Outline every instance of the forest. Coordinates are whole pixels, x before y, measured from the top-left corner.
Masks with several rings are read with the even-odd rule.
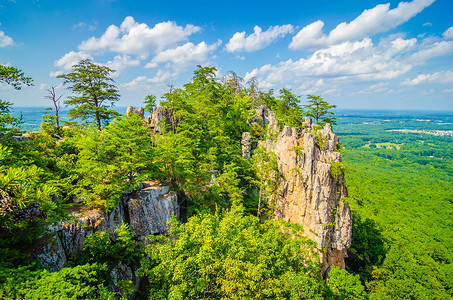
[[[447,130],[452,116],[440,116],[445,123],[421,123],[410,117],[367,117],[334,113],[335,107],[316,95],[309,95],[305,101],[287,89],[260,91],[256,81],[245,83],[233,72],[222,78],[216,78],[215,68],[199,66],[190,82],[179,88],[172,89],[159,100],[159,106],[171,111],[166,129],[153,135],[136,113],[122,115],[111,109],[121,96],[110,75],[113,70],[82,59],[69,73],[59,76],[73,95],[63,103],[70,107],[70,122],[62,122],[58,114],[61,103],[58,95],[50,93],[49,98],[54,106],[43,118],[39,133],[30,133],[30,138],[17,140],[21,119],[11,115],[12,103],[0,101],[0,299],[154,299],[451,299],[453,292],[453,185],[453,152],[452,137],[390,131],[394,129]],[[302,128],[303,117],[309,116],[317,124],[331,123],[340,140],[349,195],[347,202],[351,207],[353,219],[352,241],[344,270],[334,266],[325,279],[319,271],[320,264],[313,242],[304,236],[302,226],[273,219],[273,203],[263,196],[273,194],[271,175],[263,186],[263,175],[275,168],[265,154],[246,159],[242,156],[241,141],[244,132],[250,132],[253,143],[268,138],[270,132],[252,121],[259,105],[273,111],[281,129],[285,126]],[[126,191],[137,189],[143,180],[169,185],[184,201],[181,219],[171,218],[169,231],[163,235],[150,235],[145,243],[135,240],[127,224],[119,226],[114,241],[106,231],[95,232],[84,240],[82,254],[69,259],[61,270],[50,273],[30,252],[31,247],[48,234],[54,224],[70,221],[70,209],[112,211]],[[137,289],[130,280],[121,280],[112,288],[112,271],[119,263],[137,268],[139,276],[146,278]],[[23,72],[12,67],[0,66],[1,81],[17,89],[34,83]],[[150,94],[143,102],[146,113],[151,113],[157,104],[157,98]],[[210,183],[215,172],[215,184]]]

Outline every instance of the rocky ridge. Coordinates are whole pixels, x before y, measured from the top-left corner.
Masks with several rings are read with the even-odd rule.
[[[352,219],[349,205],[345,201],[347,194],[341,160],[341,154],[336,150],[340,139],[332,132],[330,124],[326,124],[323,128],[318,128],[312,123],[310,118],[305,118],[302,130],[286,126],[279,132],[274,113],[263,108],[257,108],[258,121],[263,125],[267,125],[268,135],[267,139],[258,143],[269,152],[274,152],[276,156],[279,174],[277,180],[278,191],[274,200],[276,205],[275,218],[300,224],[304,227],[305,235],[317,243],[317,251],[320,255],[322,266],[321,273],[325,274],[333,264],[344,269],[345,265],[344,259],[351,244],[352,228]],[[250,147],[248,142],[244,141],[249,135],[243,135],[243,151],[244,157],[250,157]]]
[[[58,224],[51,229],[52,240],[43,247],[38,255],[44,265],[51,271],[57,271],[61,269],[68,258],[81,253],[83,249],[83,241],[85,237],[94,232],[103,231],[107,230],[111,240],[115,240],[117,236],[115,231],[122,222],[129,224],[130,230],[136,241],[143,241],[148,235],[165,233],[168,229],[167,224],[173,213],[179,219],[179,207],[177,201],[177,194],[171,191],[169,186],[144,186],[143,188],[129,195],[124,196],[116,207],[108,213],[96,209],[84,211],[76,210],[70,213],[73,221]]]

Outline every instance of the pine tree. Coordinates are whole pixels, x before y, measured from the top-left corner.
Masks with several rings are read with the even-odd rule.
[[[316,124],[326,124],[324,123],[336,124],[336,117],[332,117],[328,115],[334,115],[334,112],[330,111],[330,109],[338,107],[335,105],[331,105],[320,96],[312,95],[308,95],[307,98],[309,104],[303,106],[307,109],[307,115],[315,119]]]
[[[113,80],[109,75],[115,71],[105,66],[94,63],[88,59],[84,59],[72,67],[72,72],[58,76],[56,77],[64,79],[64,84],[69,84],[68,89],[78,95],[72,96],[64,102],[66,105],[75,106],[67,112],[71,119],[82,119],[83,121],[93,119],[99,131],[101,129],[102,123],[106,123],[119,114],[110,108],[119,100],[118,88],[112,84]]]

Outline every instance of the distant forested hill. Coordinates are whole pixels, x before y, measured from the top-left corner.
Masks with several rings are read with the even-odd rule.
[[[347,112],[340,115],[338,125],[335,130],[340,137],[341,143],[345,145],[344,158],[347,164],[346,178],[354,221],[352,245],[347,262],[349,270],[360,275],[366,286],[371,299],[451,299],[453,290],[453,137],[421,133],[408,133],[389,130],[408,129],[421,132],[429,130],[449,131],[453,130],[452,113],[405,113],[377,112],[357,113]]]

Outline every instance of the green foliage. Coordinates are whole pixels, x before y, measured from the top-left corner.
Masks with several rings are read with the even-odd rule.
[[[150,113],[152,113],[154,108],[156,105],[156,100],[157,102],[156,96],[152,95],[147,95],[145,98],[144,104],[145,104],[144,110]]]
[[[340,176],[342,176],[345,170],[345,167],[343,162],[334,162],[330,163],[331,166],[330,171],[330,175],[337,181],[339,180]]]
[[[348,250],[348,256],[346,259],[347,268],[355,274],[359,274],[364,281],[369,281],[371,278],[372,267],[381,265],[387,251],[385,241],[380,231],[376,226],[376,223],[370,219],[363,220],[358,213],[353,212],[353,226],[351,246]]]
[[[224,207],[242,198],[243,191],[250,189],[250,181],[252,177],[251,163],[243,158],[240,142],[244,131],[250,131],[250,121],[254,115],[250,97],[244,93],[235,93],[229,84],[221,84],[215,77],[215,68],[200,67],[194,73],[193,80],[182,88],[173,90],[165,95],[161,103],[171,114],[171,123],[165,132],[155,139],[156,149],[155,162],[161,171],[159,177],[163,180],[171,183],[190,197],[197,210],[209,209],[213,210],[217,204]],[[213,173],[217,178],[213,180]]]
[[[11,155],[11,149],[0,144],[0,162],[2,163],[0,166],[0,217],[10,216],[10,213],[14,212],[18,209],[23,209],[29,204],[37,202],[44,206],[45,205],[52,206],[50,196],[56,194],[57,190],[52,185],[46,184],[41,182],[42,170],[35,165],[27,166],[8,166],[8,160]]]
[[[350,196],[348,202],[352,207],[354,220],[352,244],[346,261],[348,269],[361,276],[365,283],[371,299],[451,299],[453,282],[451,277],[453,240],[453,225],[451,216],[453,193],[452,179],[453,173],[453,151],[451,137],[401,133],[385,131],[392,128],[429,129],[445,129],[449,125],[443,125],[415,122],[412,117],[375,117],[368,119],[362,116],[357,120],[351,117],[347,120],[348,124],[339,124],[338,131],[343,142],[349,150],[345,152],[344,159],[349,165],[346,180]],[[400,145],[396,148],[382,145]],[[372,148],[366,145],[376,145]]]
[[[118,90],[116,86],[112,84],[113,80],[109,75],[115,71],[105,66],[94,63],[88,59],[84,59],[72,67],[72,72],[58,76],[56,77],[64,79],[64,84],[71,84],[66,88],[79,95],[70,97],[63,103],[74,107],[69,110],[68,114],[72,119],[80,119],[83,121],[93,120],[98,130],[101,130],[102,123],[108,123],[113,117],[119,114],[115,111],[110,109],[119,98]]]
[[[130,232],[129,225],[122,222],[120,226],[115,230],[118,235],[115,241],[111,241],[109,238],[109,231],[104,231],[96,232],[89,235],[84,239],[84,250],[87,254],[90,262],[94,262],[106,264],[112,269],[118,262],[122,262],[128,265],[133,265],[139,261],[142,256],[143,251],[138,248],[133,240],[133,236]]]
[[[363,300],[368,299],[368,297],[358,275],[353,275],[349,273],[345,270],[339,268],[333,265],[329,273],[328,285],[331,290],[333,294],[333,299],[346,300],[348,299],[353,300]]]
[[[326,150],[327,145],[327,137],[322,134],[319,129],[321,128],[315,128],[313,132],[315,139],[315,144],[319,146],[322,150]]]
[[[0,268],[0,282],[1,286],[0,293],[0,297],[7,299],[114,299],[114,295],[108,292],[104,285],[108,275],[106,265],[95,264],[78,266],[71,268],[64,268],[58,272],[50,273],[45,270],[34,270],[29,266],[16,269],[10,269]]]
[[[253,162],[253,166],[256,176],[256,184],[259,189],[259,198],[257,214],[259,216],[269,216],[273,214],[275,207],[275,198],[278,186],[277,187],[279,173],[278,171],[277,158],[274,152],[267,152],[261,145],[254,151]]]
[[[59,116],[58,116],[51,114],[52,110],[52,108],[47,108],[44,115],[42,116],[43,120],[40,126],[41,132],[52,135],[61,135],[63,131],[62,130],[59,124]]]
[[[290,126],[298,128],[301,128],[302,124],[302,117],[304,114],[302,106],[299,104],[300,100],[299,101],[300,96],[294,95],[289,89],[283,88],[279,90],[280,94],[278,99],[274,97],[272,88],[268,93],[264,93],[260,95],[261,101],[274,112],[280,129],[281,129],[285,126]]]
[[[19,130],[17,129],[23,122],[22,117],[17,118],[11,115],[11,109],[12,103],[7,102],[0,99],[0,142],[3,144],[11,144],[11,139],[13,135],[20,134]]]
[[[307,95],[308,103],[303,107],[307,110],[306,114],[310,117],[315,119],[316,124],[326,124],[324,123],[336,124],[336,117],[331,117],[335,113],[329,110],[338,106],[334,105],[331,105],[320,96],[312,95]]]
[[[23,123],[22,117],[17,118],[11,115],[11,109],[12,103],[0,99],[0,142],[3,144],[11,144],[11,140],[12,136],[19,133],[17,127]],[[29,86],[33,85],[33,80],[29,77],[25,76],[23,72],[15,67],[0,65],[0,83],[5,83],[11,85],[14,89],[19,90],[24,86]]]
[[[83,136],[76,142],[79,150],[76,172],[79,175],[76,192],[83,197],[83,202],[89,207],[100,207],[110,211],[118,202],[124,190],[136,188],[139,181],[148,174],[144,171],[152,168],[153,153],[152,142],[147,128],[143,126],[142,122],[137,114],[131,114],[115,120],[101,131],[94,130],[85,131]]]
[[[171,242],[163,236],[149,238],[153,243],[147,247],[148,259],[142,262],[144,273],[149,274],[150,286],[150,299],[186,299],[191,298],[234,299],[323,299],[325,288],[318,271],[319,265],[317,256],[313,251],[313,242],[307,240],[302,234],[300,226],[293,226],[288,223],[271,221],[261,224],[258,218],[244,215],[243,208],[239,206],[233,206],[231,211],[213,214],[204,214],[192,217],[185,224],[180,224],[173,218],[171,222],[170,236],[178,237]]]
[[[29,86],[33,85],[33,80],[29,77],[25,76],[23,72],[20,70],[14,67],[10,66],[0,65],[0,83],[5,83],[11,85],[16,89],[19,90],[25,85],[25,86]]]

